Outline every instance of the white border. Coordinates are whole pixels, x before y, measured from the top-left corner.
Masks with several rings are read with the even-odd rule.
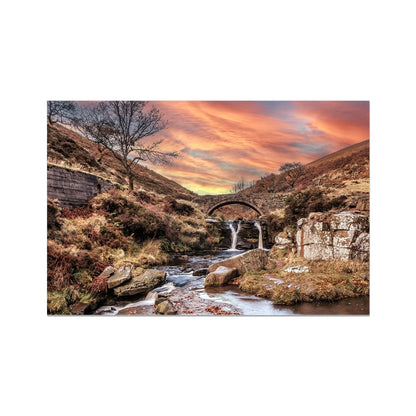
[[[412,190],[405,177],[412,177],[414,122],[414,26],[411,2],[316,1],[278,2],[217,1],[89,2],[74,1],[70,3],[46,1],[10,3],[3,7],[1,33],[3,42],[2,87],[2,239],[3,243],[2,278],[2,373],[4,399],[0,405],[4,414],[72,415],[77,414],[121,415],[131,411],[187,415],[288,413],[329,415],[410,414],[414,406],[407,377],[414,375],[413,306],[414,281],[413,248],[406,234],[414,236]],[[205,100],[213,99],[254,100],[370,100],[371,150],[371,317],[233,318],[51,318],[46,316],[45,252],[46,242],[46,133],[45,112],[47,99],[107,99],[111,98]]]

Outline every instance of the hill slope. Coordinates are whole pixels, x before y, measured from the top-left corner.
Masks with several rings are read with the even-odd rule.
[[[295,186],[296,190],[300,190],[305,189],[311,186],[320,186],[326,188],[328,193],[340,194],[369,193],[369,139],[362,142],[352,145],[305,165],[305,174],[296,182]],[[290,192],[290,188],[286,183],[283,175],[277,175],[273,174],[259,180],[256,184],[240,192],[243,194],[262,193]]]
[[[72,131],[59,124],[48,125],[47,135],[48,155],[48,163],[66,167],[73,169],[95,174],[114,183],[127,187],[127,181],[123,171],[118,161],[107,151],[100,160],[100,154],[95,143]],[[177,183],[160,175],[152,170],[140,165],[136,165],[134,169],[137,177],[135,187],[139,188],[159,194],[166,195],[181,199],[191,199],[197,195]]]

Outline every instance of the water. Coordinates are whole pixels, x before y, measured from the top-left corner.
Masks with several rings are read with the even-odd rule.
[[[263,249],[263,243],[262,228],[260,222],[261,221],[255,221],[254,225],[259,231],[259,236],[258,247],[259,249]]]
[[[95,314],[110,315],[121,315],[125,314],[138,315],[154,314],[154,301],[156,293],[169,293],[169,297],[179,309],[179,314],[206,315],[216,307],[227,313],[252,316],[257,315],[267,316],[274,315],[334,315],[369,314],[369,297],[363,297],[343,300],[331,303],[305,303],[289,306],[276,306],[269,300],[242,292],[237,286],[212,287],[204,288],[205,275],[193,275],[194,271],[207,269],[211,263],[242,253],[238,250],[225,250],[212,255],[181,257],[174,258],[170,265],[157,267],[167,272],[166,283],[150,292],[145,299],[141,298],[130,300],[121,300],[115,299],[111,300],[109,305],[99,308]]]
[[[241,228],[241,221],[238,222],[237,230],[234,229],[234,222],[232,221],[228,221],[227,223],[229,228],[230,228],[232,236],[231,246],[229,250],[236,250],[237,245],[238,233],[240,232]]]

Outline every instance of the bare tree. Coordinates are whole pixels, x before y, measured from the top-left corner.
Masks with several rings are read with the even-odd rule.
[[[48,120],[51,125],[57,122],[61,123],[66,124],[70,122],[76,109],[75,103],[71,101],[47,101],[47,114]]]
[[[279,171],[280,174],[284,174],[286,182],[293,188],[298,179],[304,175],[305,174],[305,170],[304,165],[300,162],[289,162],[280,166]]]
[[[238,181],[232,187],[230,192],[232,193],[236,193],[252,186],[255,185],[256,181],[257,180],[254,180],[250,182],[246,182],[244,178],[240,178],[242,179]]]
[[[147,103],[140,101],[111,101],[109,102],[101,102],[92,106],[79,107],[77,116],[73,124],[88,138],[96,142],[101,153],[107,149],[120,162],[128,178],[130,192],[134,189],[134,165],[144,161],[149,161],[155,163],[169,163],[171,159],[178,156],[178,152],[163,152],[159,147],[163,140],[159,140],[149,144],[143,144],[142,139],[153,135],[166,128],[167,124],[159,110],[153,106],[146,112]]]

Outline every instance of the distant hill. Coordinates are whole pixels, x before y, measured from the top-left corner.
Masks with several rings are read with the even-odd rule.
[[[322,165],[327,165],[331,162],[340,161],[353,155],[368,155],[369,149],[369,139],[364,141],[360,142],[344,148],[340,150],[325,156],[312,162],[307,165],[309,167],[314,167]]]
[[[66,167],[73,169],[95,174],[114,183],[127,186],[127,180],[116,158],[108,152],[105,153],[100,161],[100,154],[95,143],[89,140],[73,131],[58,124],[48,125],[47,135],[48,157],[48,163]],[[135,184],[136,189],[142,188],[142,189],[164,195],[168,195],[180,199],[192,199],[197,195],[175,182],[141,165],[136,165],[134,169],[137,177]]]
[[[305,165],[305,174],[296,182],[295,186],[296,190],[301,190],[313,186],[319,186],[327,188],[329,192],[340,194],[369,193],[369,139],[365,141],[352,145]],[[242,191],[240,194],[288,192],[292,190],[286,183],[284,179],[284,175],[272,174],[257,181],[255,185]]]

